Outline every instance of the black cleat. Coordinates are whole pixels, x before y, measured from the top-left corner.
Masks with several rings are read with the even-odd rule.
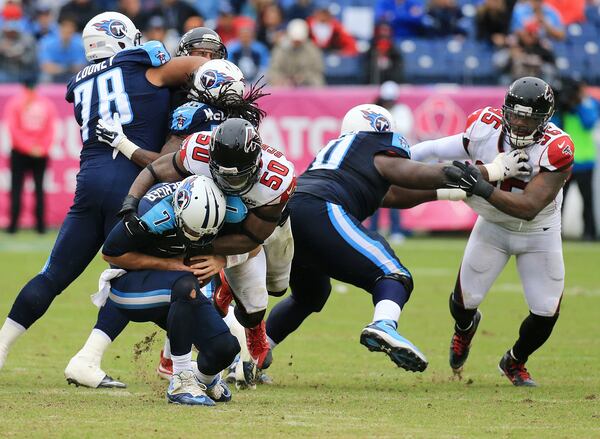
[[[449,353],[449,363],[452,369],[457,373],[462,368],[468,357],[472,341],[481,319],[481,314],[478,309],[473,318],[471,327],[466,331],[461,331],[455,324],[455,331],[452,337]]]
[[[525,363],[516,361],[508,350],[502,358],[498,366],[502,374],[506,376],[515,386],[533,387],[537,387],[537,385],[530,375],[525,366]]]
[[[96,388],[126,388],[127,386],[126,384],[114,379],[106,374],[105,376]],[[73,384],[77,387],[81,386],[84,387],[90,387],[89,385],[83,384],[72,378],[67,378],[66,380],[69,385]]]

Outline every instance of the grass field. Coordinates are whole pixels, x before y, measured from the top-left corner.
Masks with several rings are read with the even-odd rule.
[[[167,405],[164,396],[167,384],[152,373],[163,338],[159,332],[150,351],[134,359],[133,346],[156,329],[151,324],[132,324],[112,346],[103,363],[104,370],[128,383],[127,390],[93,390],[67,386],[62,373],[68,361],[84,342],[97,315],[88,295],[94,292],[103,263],[97,258],[80,279],[56,300],[48,313],[15,345],[0,376],[0,437],[249,437],[395,437],[438,438],[461,437],[600,438],[600,245],[565,243],[567,282],[561,317],[549,342],[531,358],[528,367],[540,387],[532,389],[515,388],[497,372],[497,362],[516,337],[518,328],[527,311],[513,261],[509,264],[481,308],[484,316],[461,381],[452,379],[447,358],[452,325],[446,305],[466,238],[449,239],[411,239],[396,251],[414,274],[416,289],[401,318],[399,330],[425,352],[431,364],[424,374],[411,374],[396,368],[384,354],[371,353],[358,343],[359,333],[373,314],[369,295],[337,283],[325,311],[308,319],[302,328],[274,351],[274,363],[269,371],[277,384],[252,391],[235,391],[233,402],[210,409]],[[54,236],[41,237],[26,233],[15,237],[0,235],[0,317],[2,321],[21,286],[43,266]]]

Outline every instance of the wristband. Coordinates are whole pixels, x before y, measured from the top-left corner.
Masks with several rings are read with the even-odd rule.
[[[235,255],[227,255],[226,258],[226,264],[225,268],[231,268],[235,266],[239,265],[247,261],[249,257],[249,253],[243,253],[245,254]]]
[[[115,148],[129,159],[131,160],[131,158],[133,154],[139,147],[132,142],[126,137],[124,137]]]
[[[492,182],[495,181],[502,181],[504,177],[504,173],[502,168],[499,164],[495,163],[491,163],[489,164],[485,164],[483,165],[487,171],[488,175],[488,181]]]

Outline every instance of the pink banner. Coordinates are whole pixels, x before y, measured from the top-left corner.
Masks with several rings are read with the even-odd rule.
[[[264,98],[261,102],[268,115],[260,129],[264,142],[284,151],[289,159],[296,165],[298,174],[304,171],[318,150],[331,139],[337,136],[343,115],[350,107],[363,103],[373,102],[377,93],[377,87],[338,87],[322,89],[270,89],[271,95]],[[416,87],[408,86],[401,89],[401,102],[410,109],[406,117],[412,116],[412,121],[403,120],[398,124],[413,127],[405,134],[412,142],[454,134],[462,130],[467,116],[474,110],[487,105],[500,105],[504,91],[498,88],[469,88],[454,86],[432,86]],[[65,86],[41,86],[41,91],[56,103],[60,116],[45,182],[47,212],[46,217],[49,225],[59,226],[72,202],[81,146],[79,128],[73,116],[72,106],[64,100]],[[407,228],[421,230],[458,230],[471,228],[476,215],[462,203],[435,202],[402,212],[403,225]],[[5,122],[0,120],[0,226],[7,226],[9,211],[10,170],[9,165],[11,142]],[[32,181],[28,180],[26,184],[21,225],[29,227],[32,223]],[[16,86],[0,86],[0,115],[8,98],[16,90]]]

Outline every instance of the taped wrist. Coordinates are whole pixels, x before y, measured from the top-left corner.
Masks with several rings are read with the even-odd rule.
[[[491,163],[489,164],[485,164],[483,165],[487,171],[488,175],[488,181],[492,182],[495,181],[502,181],[504,177],[504,174],[502,166],[497,163]]]
[[[122,137],[124,138],[117,144],[116,149],[119,151],[129,159],[131,160],[131,158],[134,152],[140,148],[126,137]]]
[[[464,200],[468,197],[465,191],[461,189],[437,189],[436,192],[437,200],[446,200],[457,201]]]
[[[249,253],[243,253],[245,254],[235,255],[227,255],[226,258],[226,267],[224,268],[231,268],[235,266],[239,265],[247,261],[249,257]]]

